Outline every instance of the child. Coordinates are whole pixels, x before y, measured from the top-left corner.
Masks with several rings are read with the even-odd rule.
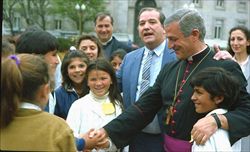
[[[227,112],[231,107],[231,105],[235,104],[239,99],[239,95],[240,85],[236,78],[232,76],[232,74],[221,68],[217,67],[211,67],[203,70],[195,75],[192,79],[190,83],[194,89],[194,92],[191,98],[195,105],[195,109],[197,113],[203,113],[207,116],[212,115],[217,123],[218,129],[209,139],[204,145],[198,145],[194,142],[192,147],[192,151],[198,151],[196,152],[203,151],[232,151],[232,150],[236,151],[238,150],[233,148],[238,143],[236,142],[232,148],[229,139],[229,136],[227,130],[220,129],[221,125],[217,114],[223,114]]]
[[[116,78],[115,73],[110,63],[104,59],[98,59],[91,62],[88,67],[86,73],[86,77],[88,86],[90,90],[89,94],[79,99],[73,103],[69,111],[68,116],[66,121],[72,129],[76,138],[79,134],[84,133],[93,128],[98,129],[102,127],[120,114],[121,114],[123,107],[122,98],[117,87],[117,82]]]
[[[55,36],[45,31],[34,28],[33,30],[33,28],[23,33],[20,36],[17,40],[16,45],[16,53],[25,53],[42,55],[44,58],[49,67],[50,77],[50,85],[51,93],[49,97],[49,101],[47,106],[45,110],[51,113],[54,113],[55,103],[56,105],[56,99],[54,98],[54,94],[55,82],[61,80],[54,80],[57,78],[61,79],[59,78],[61,77],[55,77],[56,69],[57,68],[59,63],[59,59],[57,53],[59,46],[58,42]]]
[[[74,140],[75,140],[72,131],[64,120],[60,118],[42,111],[42,110],[46,105],[48,101],[50,90],[50,79],[48,66],[42,58],[36,55],[28,54],[20,54],[16,56],[14,54],[2,61],[1,66],[2,70],[1,75],[1,118],[0,122],[1,130],[1,143],[0,149],[4,151],[76,151]]]
[[[73,102],[81,97],[85,96],[89,91],[87,87],[86,81],[84,81],[85,74],[87,67],[89,63],[89,60],[85,53],[75,50],[76,51],[71,51],[66,54],[62,62],[61,71],[63,79],[62,86],[55,90],[56,99],[56,103],[55,110],[54,114],[64,119],[66,119],[67,118],[68,112]]]
[[[117,49],[116,51],[111,54],[110,61],[112,65],[115,70],[116,71],[120,69],[120,65],[121,65],[123,59],[127,52],[125,50],[121,49]]]

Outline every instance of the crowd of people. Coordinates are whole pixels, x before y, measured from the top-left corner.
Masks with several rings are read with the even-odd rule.
[[[189,9],[181,9],[174,12],[167,17],[157,8],[142,8],[138,16],[138,33],[144,45],[140,49],[137,46],[118,41],[112,34],[114,21],[110,13],[98,13],[94,19],[96,36],[84,34],[79,36],[76,42],[62,58],[57,55],[59,46],[55,36],[47,32],[37,28],[28,29],[14,40],[2,37],[1,86],[1,114],[0,121],[1,139],[0,149],[14,151],[100,151],[140,152],[219,151],[250,151],[250,31],[246,27],[236,26],[229,31],[228,46],[227,51],[220,50],[216,47],[214,52],[204,41],[206,30],[204,20],[198,11]]]

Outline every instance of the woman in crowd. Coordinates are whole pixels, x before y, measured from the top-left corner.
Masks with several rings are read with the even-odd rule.
[[[229,35],[230,35],[228,41],[228,50],[231,55],[232,55],[234,60],[240,65],[244,75],[248,82],[247,90],[250,94],[250,31],[245,27],[237,26],[239,27],[235,27],[230,30]]]
[[[123,107],[122,98],[117,87],[117,82],[116,78],[115,73],[110,63],[104,59],[98,59],[91,62],[88,67],[86,73],[86,77],[88,86],[90,90],[89,94],[79,99],[73,103],[68,113],[67,122],[74,132],[75,137],[79,137],[79,134],[85,133],[92,128],[97,129],[102,127],[120,114],[121,114]]]
[[[55,90],[56,99],[56,103],[55,110],[54,114],[64,119],[66,119],[67,118],[68,112],[73,102],[81,97],[85,96],[89,91],[85,80],[84,82],[84,79],[86,70],[89,63],[89,60],[85,53],[75,50],[76,51],[71,51],[66,54],[63,59],[62,64],[61,71],[63,79],[62,86]]]
[[[2,70],[1,75],[1,88],[2,92],[1,99],[1,118],[0,122],[1,130],[1,141],[1,150],[16,151],[76,151],[75,140],[72,131],[68,126],[63,119],[47,113],[41,110],[47,105],[50,91],[50,77],[47,63],[40,57],[32,54],[20,54],[16,56],[13,55],[3,61],[1,66]]]
[[[101,44],[97,38],[95,36],[91,35],[83,35],[79,37],[76,44],[77,49],[84,52],[89,58],[91,60],[95,60],[100,57],[103,57],[103,53]]]
[[[232,28],[229,33],[228,46],[228,50],[231,55],[232,55],[234,60],[239,64],[246,79],[248,83],[248,84],[246,87],[248,92],[250,93],[250,30],[245,27],[241,26],[237,26],[237,27]],[[246,136],[248,137],[242,138],[241,143],[241,151],[250,151],[250,136]]]

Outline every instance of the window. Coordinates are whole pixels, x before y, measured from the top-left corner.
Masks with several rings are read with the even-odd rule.
[[[14,17],[14,26],[13,26],[15,30],[20,30],[20,17]]]
[[[215,23],[214,32],[214,38],[219,39],[221,39],[222,33],[223,24],[223,20],[219,19],[217,19]]]
[[[225,1],[223,0],[217,0],[216,3],[216,4],[215,8],[218,9],[225,9]]]
[[[238,12],[247,12],[247,6],[248,6],[246,1],[240,1],[239,3],[238,1],[237,8]]]
[[[197,5],[198,4],[200,4],[200,0],[193,0],[193,3]]]
[[[55,20],[55,29],[61,29],[62,27],[62,21],[60,20]]]
[[[224,0],[217,0],[216,6],[220,7],[224,7]]]
[[[201,7],[201,0],[192,0],[192,4],[193,3],[195,7]]]
[[[236,24],[236,25],[241,26],[246,26],[247,21],[245,20],[238,20]]]

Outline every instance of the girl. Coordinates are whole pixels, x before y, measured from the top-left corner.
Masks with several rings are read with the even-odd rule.
[[[116,71],[120,69],[120,65],[121,65],[123,59],[127,52],[125,50],[121,49],[117,49],[116,51],[111,54],[110,61],[112,65],[115,70]]]
[[[122,98],[117,87],[117,82],[116,78],[115,73],[110,63],[104,59],[98,59],[89,64],[86,73],[86,77],[88,86],[90,90],[89,94],[79,99],[73,103],[71,107],[66,121],[73,130],[75,136],[78,137],[82,133],[86,132],[92,128],[98,129],[102,127],[120,114],[121,114],[123,107]]]
[[[20,54],[17,56],[13,55],[3,61],[1,66],[2,70],[1,75],[1,121],[0,119],[1,133],[1,144],[0,149],[6,151],[76,151],[73,134],[72,131],[65,122],[65,121],[55,116],[41,110],[47,105],[50,91],[50,80],[48,67],[45,61],[41,57],[30,54]]]
[[[64,119],[66,119],[68,114],[69,109],[74,101],[85,95],[90,91],[87,87],[86,81],[84,81],[85,74],[87,67],[89,63],[89,60],[85,53],[78,51],[70,51],[65,55],[63,60],[62,63],[61,71],[63,79],[62,86],[61,86],[55,91],[56,99],[56,103],[55,110],[54,114]]]
[[[79,38],[77,41],[76,47],[81,51],[83,51],[88,56],[90,60],[95,60],[100,57],[103,57],[102,45],[101,44],[97,38],[95,36],[91,35],[84,35],[80,37]]]

